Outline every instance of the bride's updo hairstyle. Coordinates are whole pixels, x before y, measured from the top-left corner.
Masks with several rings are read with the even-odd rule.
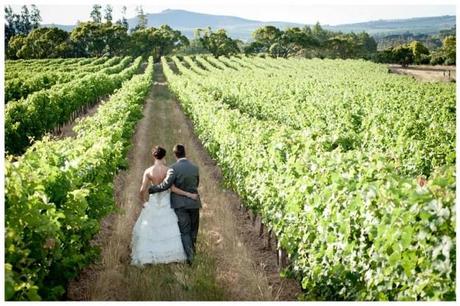
[[[158,146],[153,147],[152,152],[152,154],[154,158],[159,160],[163,159],[166,154],[166,150],[163,148],[157,145]]]

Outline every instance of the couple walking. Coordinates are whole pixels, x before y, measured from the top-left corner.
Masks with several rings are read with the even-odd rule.
[[[201,204],[197,191],[199,183],[199,169],[186,158],[185,146],[178,144],[173,150],[177,162],[167,168],[165,160],[166,150],[159,146],[153,148],[152,153],[154,160],[154,165],[145,170],[140,191],[140,196],[144,206],[140,215],[134,226],[131,245],[132,249],[132,264],[140,266],[147,264],[154,264],[187,261],[190,265],[196,252],[195,247],[199,224],[199,211]],[[149,198],[145,203],[145,197],[148,190]]]

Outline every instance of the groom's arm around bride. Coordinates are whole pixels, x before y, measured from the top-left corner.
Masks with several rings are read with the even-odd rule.
[[[199,198],[193,199],[185,195],[179,190],[182,190],[192,194],[198,194],[199,176],[199,168],[185,158],[185,149],[183,149],[183,154],[176,155],[177,160],[168,170],[163,182],[157,185],[151,185],[149,188],[149,194],[165,191],[172,187],[171,202],[171,208],[179,208],[183,207],[188,209],[199,208],[201,207],[201,202]],[[178,147],[182,145],[177,145],[174,150]],[[178,193],[175,192],[178,188]],[[177,187],[177,189],[173,187]]]

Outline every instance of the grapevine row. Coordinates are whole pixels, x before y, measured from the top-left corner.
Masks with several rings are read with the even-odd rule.
[[[171,89],[176,95],[194,124],[196,131],[204,145],[222,169],[226,181],[242,198],[247,206],[261,216],[262,220],[278,237],[279,247],[286,250],[291,261],[290,272],[302,283],[305,299],[373,300],[455,300],[455,166],[448,163],[439,167],[434,167],[427,182],[402,174],[396,163],[389,161],[387,153],[383,151],[364,152],[360,150],[343,150],[339,147],[329,148],[323,144],[329,139],[308,129],[296,129],[269,119],[263,120],[231,106],[203,85],[207,79],[184,71],[185,67],[176,64],[181,74],[175,74],[163,57],[163,68]],[[252,83],[254,93],[260,90],[254,79],[246,77],[246,82]],[[208,75],[219,83],[221,75],[214,71]],[[348,74],[346,69],[336,73]],[[342,116],[348,115],[345,107]],[[229,91],[233,84],[227,83]],[[316,73],[321,73],[320,64]]]
[[[120,60],[119,56],[104,63],[98,64],[97,65],[91,64],[74,67],[67,67],[62,70],[57,69],[50,71],[44,71],[37,73],[24,73],[24,70],[19,69],[20,77],[10,79],[5,82],[5,103],[22,98],[26,98],[30,94],[36,91],[49,88],[56,84],[62,84],[83,76],[88,73],[93,72],[116,65]]]
[[[6,151],[11,154],[21,154],[31,144],[31,138],[38,139],[58,126],[67,123],[70,119],[73,113],[77,111],[81,108],[95,102],[97,98],[111,93],[117,88],[121,86],[122,82],[132,77],[137,72],[142,60],[139,56],[130,67],[122,70],[130,58],[116,66],[116,70],[109,68],[111,73],[115,74],[107,74],[102,71],[90,74],[82,78],[66,83],[54,86],[50,89],[36,92],[28,96],[28,98],[9,103],[7,104],[5,112],[5,143]]]
[[[5,295],[7,300],[49,300],[60,299],[65,289],[68,280],[75,277],[82,268],[94,260],[99,252],[90,244],[91,238],[98,232],[100,219],[114,208],[113,189],[113,180],[118,168],[124,164],[131,137],[136,123],[142,115],[142,104],[151,85],[154,67],[152,58],[150,58],[144,74],[135,76],[130,80],[124,83],[121,89],[111,96],[109,101],[100,106],[96,114],[83,120],[76,126],[77,137],[54,141],[47,138],[37,142],[15,161],[8,159],[5,163],[6,172],[5,201]]]

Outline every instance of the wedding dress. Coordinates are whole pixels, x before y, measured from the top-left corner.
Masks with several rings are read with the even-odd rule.
[[[170,189],[162,192],[151,194],[147,205],[142,211],[134,226],[131,245],[132,249],[131,257],[132,259],[131,264],[139,266],[149,263],[154,264],[176,262],[185,261],[186,257],[181,240],[177,217],[174,211],[170,206]]]

